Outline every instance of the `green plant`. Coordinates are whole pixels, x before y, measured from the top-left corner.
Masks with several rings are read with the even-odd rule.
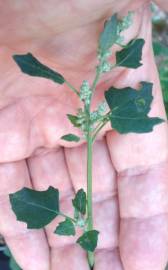
[[[161,10],[155,5],[153,3],[153,14],[152,18],[153,24],[153,48],[156,62],[158,69],[163,96],[166,112],[168,117],[168,41],[167,37],[168,23],[168,17],[166,13]]]
[[[154,126],[164,121],[157,117],[148,117],[152,100],[152,82],[140,82],[140,89],[137,90],[130,87],[119,89],[112,86],[105,92],[105,99],[100,103],[95,111],[91,111],[91,105],[97,85],[101,77],[105,73],[110,72],[117,67],[123,67],[136,69],[141,66],[142,51],[145,41],[142,39],[134,39],[124,46],[123,42],[122,31],[128,28],[132,23],[131,18],[132,14],[130,13],[120,21],[115,13],[109,20],[105,22],[104,29],[100,35],[98,43],[98,52],[97,50],[98,61],[95,78],[91,84],[86,80],[83,81],[79,90],[75,89],[62,75],[39,62],[30,52],[24,55],[13,55],[15,61],[24,73],[32,76],[43,77],[54,81],[59,84],[66,84],[78,97],[82,101],[83,106],[77,110],[76,115],[66,114],[72,125],[81,130],[82,138],[82,140],[86,140],[87,146],[87,194],[83,189],[79,189],[71,203],[74,209],[74,216],[71,217],[61,212],[59,202],[59,190],[53,187],[49,187],[46,191],[36,191],[28,188],[24,188],[16,193],[10,194],[10,202],[18,220],[22,221],[27,223],[27,227],[37,229],[43,228],[59,215],[66,219],[59,223],[54,233],[61,235],[73,236],[77,227],[81,227],[83,234],[78,238],[77,243],[88,252],[88,262],[91,270],[94,265],[94,254],[97,244],[99,232],[93,228],[92,191],[92,151],[93,145],[100,130],[110,121],[112,128],[122,134],[133,132],[138,133],[151,132]],[[118,44],[122,50],[116,52],[116,65],[110,64],[111,48],[114,44]],[[77,142],[81,140],[80,137],[74,134],[66,134],[60,138],[63,140]]]
[[[162,90],[164,102],[167,115],[168,117],[168,47],[163,44],[159,41],[155,41],[154,43],[153,41],[153,46],[154,52],[158,65],[158,69]]]

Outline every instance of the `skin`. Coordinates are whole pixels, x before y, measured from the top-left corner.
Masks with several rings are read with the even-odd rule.
[[[132,86],[138,88],[140,81],[146,80],[154,83],[153,91],[154,99],[151,110],[150,115],[165,118],[165,114],[157,72],[151,47],[151,25],[148,1],[115,1],[111,0],[77,1],[31,1],[5,0],[0,5],[1,10],[0,23],[1,27],[0,36],[1,43],[0,80],[0,90],[1,94],[0,105],[0,218],[0,232],[4,237],[13,254],[23,270],[58,270],[62,269],[75,270],[88,270],[85,253],[74,242],[74,238],[60,237],[53,234],[56,225],[60,219],[55,220],[43,230],[27,230],[25,224],[17,221],[9,205],[8,194],[16,191],[25,186],[33,187],[39,190],[47,189],[49,185],[59,188],[61,192],[61,209],[68,214],[72,214],[71,200],[76,190],[86,186],[86,143],[66,143],[58,138],[67,133],[74,133],[80,135],[79,131],[71,126],[66,117],[67,113],[75,113],[76,109],[81,105],[73,92],[63,85],[57,85],[50,81],[44,79],[30,77],[22,74],[12,59],[12,55],[31,52],[42,62],[63,74],[74,86],[79,87],[83,78],[91,81],[94,77],[94,68],[96,64],[96,56],[97,40],[105,19],[113,13],[117,12],[121,17],[131,10],[135,12],[133,26],[125,32],[125,42],[137,36],[144,38],[146,42],[143,52],[143,66],[136,70],[121,68],[116,69],[112,74],[104,76],[98,85],[93,101],[92,108],[103,98],[104,91],[111,85],[118,87]],[[95,228],[101,232],[96,258],[95,270],[111,269],[116,270],[163,270],[166,264],[168,255],[168,220],[167,216],[168,204],[168,185],[167,181],[168,165],[168,141],[167,122],[155,127],[153,133],[120,135],[108,125],[104,128],[94,146],[93,182],[94,198]],[[166,9],[166,1],[157,1]],[[114,51],[120,48],[115,47]]]

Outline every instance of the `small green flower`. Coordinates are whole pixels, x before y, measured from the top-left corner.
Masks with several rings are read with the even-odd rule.
[[[104,101],[100,103],[98,107],[98,114],[101,116],[106,112],[108,108],[107,103],[108,102]]]
[[[133,23],[133,12],[128,12],[128,15],[123,18],[119,23],[117,29],[118,34],[123,31],[129,28]]]
[[[100,66],[100,72],[103,73],[110,72],[113,66],[112,64],[106,61],[104,61]]]
[[[112,51],[110,50],[108,50],[106,51],[102,53],[101,54],[98,50],[98,60],[101,61],[106,60],[112,55]]]
[[[80,99],[83,101],[87,104],[91,103],[90,102],[91,92],[92,94],[88,81],[86,80],[84,80],[80,88]]]
[[[133,12],[128,12],[128,15],[123,18],[118,24],[117,29],[118,38],[116,43],[119,44],[121,44],[121,47],[123,42],[124,42],[124,38],[121,34],[121,32],[127,29],[132,25],[133,21]]]
[[[76,225],[80,227],[81,228],[83,228],[85,225],[85,220],[84,219],[80,219],[76,221]]]
[[[90,113],[90,116],[91,122],[94,122],[98,120],[99,116],[98,111],[94,111]]]

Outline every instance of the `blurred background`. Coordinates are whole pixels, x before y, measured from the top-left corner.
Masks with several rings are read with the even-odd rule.
[[[156,5],[152,5],[153,17],[153,46],[156,62],[158,69],[161,84],[165,106],[167,115],[168,117],[168,14],[165,13],[159,9]]]
[[[156,5],[152,5],[151,8],[152,8],[153,16],[153,47],[159,74],[161,84],[162,88],[165,107],[167,115],[168,117],[168,14],[165,13],[160,10]],[[21,269],[17,264],[13,258],[11,253],[8,248],[5,244],[3,239],[0,235],[0,270],[21,270]],[[164,270],[168,270],[168,267]]]

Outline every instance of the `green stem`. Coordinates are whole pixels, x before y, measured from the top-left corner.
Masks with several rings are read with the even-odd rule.
[[[92,202],[92,147],[93,145],[92,140],[90,127],[89,126],[87,137],[87,221],[88,219],[87,231],[93,230],[93,219]],[[91,269],[93,268],[94,264],[94,253],[92,252],[88,252],[88,262]]]
[[[88,196],[87,202],[87,206],[88,224],[88,230],[92,230],[93,229],[93,225],[92,208],[92,138],[90,132],[89,133],[87,139],[87,198]]]
[[[97,67],[96,74],[95,78],[91,87],[92,93],[92,95],[96,87],[100,77],[101,73],[100,74],[100,69],[101,68]]]
[[[96,137],[99,132],[106,124],[109,120],[109,117],[111,113],[111,111],[109,112],[105,115],[103,116],[101,120],[103,121],[99,124],[97,126],[94,131],[93,135],[92,136],[92,142],[94,142],[96,138]]]
[[[97,67],[96,74],[95,78],[91,87],[92,95],[91,93],[90,101],[89,105],[85,105],[85,111],[88,117],[87,126],[87,220],[88,222],[87,227],[87,231],[93,230],[93,219],[92,200],[92,146],[93,148],[92,134],[90,126],[90,111],[91,101],[98,82],[101,74],[100,69],[101,68]],[[88,252],[88,262],[91,270],[93,268],[95,260],[94,256],[94,252]]]
[[[69,82],[65,80],[65,84],[76,94],[79,96],[79,92],[77,91],[75,87],[72,86]]]
[[[93,145],[94,141],[93,141],[91,128],[90,117],[90,113],[91,101],[98,82],[100,78],[101,74],[100,67],[99,65],[96,70],[96,75],[92,85],[91,88],[92,93],[90,97],[90,102],[87,106],[85,103],[85,112],[87,116],[87,223],[87,231],[89,231],[93,230],[93,219],[92,200],[92,157]],[[94,252],[88,252],[88,262],[91,270],[92,268],[93,270],[95,260],[94,256]]]
[[[108,121],[107,119],[106,121],[102,122],[97,128],[95,131],[94,135],[93,133],[92,142],[96,141],[95,140],[97,135],[101,129],[105,126]]]

